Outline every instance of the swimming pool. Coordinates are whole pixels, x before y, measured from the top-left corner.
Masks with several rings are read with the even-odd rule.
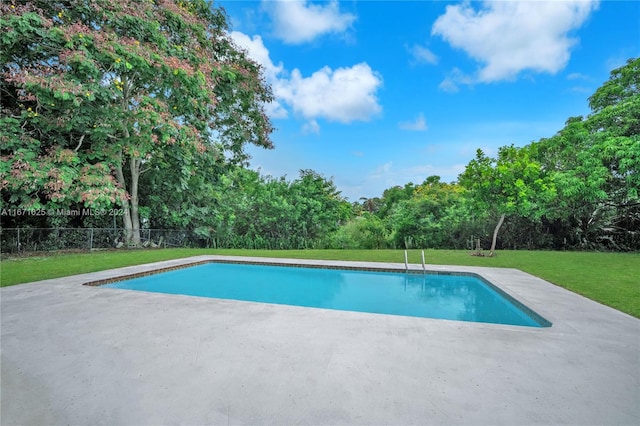
[[[499,289],[479,278],[471,275],[430,274],[302,267],[212,262],[116,282],[103,287],[267,303],[384,314],[537,327],[547,327],[550,323]]]

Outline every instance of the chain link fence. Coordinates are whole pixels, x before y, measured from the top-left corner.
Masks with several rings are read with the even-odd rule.
[[[126,233],[124,229],[110,228],[0,228],[0,252],[4,255],[16,254],[28,252],[69,250],[92,250],[122,248],[127,248],[126,241]],[[140,229],[141,247],[205,247],[209,244],[206,239],[192,231],[180,230],[150,229]]]

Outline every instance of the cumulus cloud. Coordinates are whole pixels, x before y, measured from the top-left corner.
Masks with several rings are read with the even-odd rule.
[[[274,35],[289,44],[299,44],[311,41],[317,37],[329,33],[340,33],[346,31],[356,19],[354,15],[340,12],[338,1],[334,0],[322,5],[311,4],[305,0],[293,0],[291,1],[263,1],[263,5],[273,21],[274,27]]]
[[[570,57],[570,50],[577,43],[577,39],[570,37],[569,33],[582,25],[593,10],[597,9],[599,1],[573,0],[557,1],[484,1],[477,11],[471,2],[447,6],[446,12],[437,19],[432,28],[432,35],[438,35],[454,47],[462,50],[482,64],[477,76],[477,82],[487,82],[514,79],[523,69],[538,72],[556,73],[565,67]]]
[[[421,112],[416,119],[412,121],[404,121],[399,123],[399,128],[405,130],[419,131],[423,131],[427,130],[427,126],[426,121],[423,114]]]
[[[282,63],[274,64],[260,36],[250,37],[238,31],[229,34],[236,44],[245,49],[251,57],[264,67],[266,80],[272,87],[274,93],[275,101],[265,107],[270,118],[286,118],[288,114],[287,108],[309,120],[302,130],[306,133],[319,133],[318,118],[347,123],[354,121],[367,121],[381,112],[382,108],[378,102],[377,91],[382,85],[382,77],[366,63],[361,63],[348,67],[338,68],[334,70],[326,66],[308,76],[303,76],[299,68],[288,72]]]
[[[382,78],[365,63],[360,63],[351,67],[332,69],[326,66],[315,72],[308,77],[303,77],[298,68],[292,71],[285,88],[283,87],[279,94],[286,103],[292,107],[295,112],[300,114],[306,118],[323,118],[344,123],[355,121],[366,121],[381,112],[381,107],[378,102],[376,92],[382,83]]]
[[[417,63],[435,64],[438,62],[438,58],[432,51],[425,47],[417,44],[407,48],[413,59]]]

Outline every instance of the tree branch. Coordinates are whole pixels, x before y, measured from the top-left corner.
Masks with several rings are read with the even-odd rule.
[[[86,135],[87,134],[83,134],[80,138],[79,142],[75,149],[74,148],[74,152],[78,152],[79,149],[82,144],[84,139]]]

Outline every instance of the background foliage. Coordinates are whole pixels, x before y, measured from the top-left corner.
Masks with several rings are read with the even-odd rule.
[[[556,134],[522,146],[503,146],[493,159],[480,150],[455,182],[445,183],[433,175],[420,182],[389,188],[380,196],[351,203],[342,197],[332,180],[313,170],[302,170],[295,180],[266,176],[246,168],[246,143],[270,148],[271,125],[262,108],[272,97],[259,66],[229,39],[225,13],[203,0],[132,0],[117,2],[103,0],[11,1],[0,4],[0,150],[0,188],[2,192],[2,227],[123,227],[132,232],[140,228],[182,229],[197,233],[203,246],[260,249],[361,248],[472,248],[478,238],[486,250],[498,223],[497,248],[522,249],[600,249],[618,251],[640,250],[640,59],[630,59],[626,65],[612,71],[610,78],[588,100],[591,112],[587,117],[570,117]],[[17,216],[11,209],[80,209],[84,207],[123,209],[122,216],[65,215]],[[136,243],[134,232],[127,238]]]

